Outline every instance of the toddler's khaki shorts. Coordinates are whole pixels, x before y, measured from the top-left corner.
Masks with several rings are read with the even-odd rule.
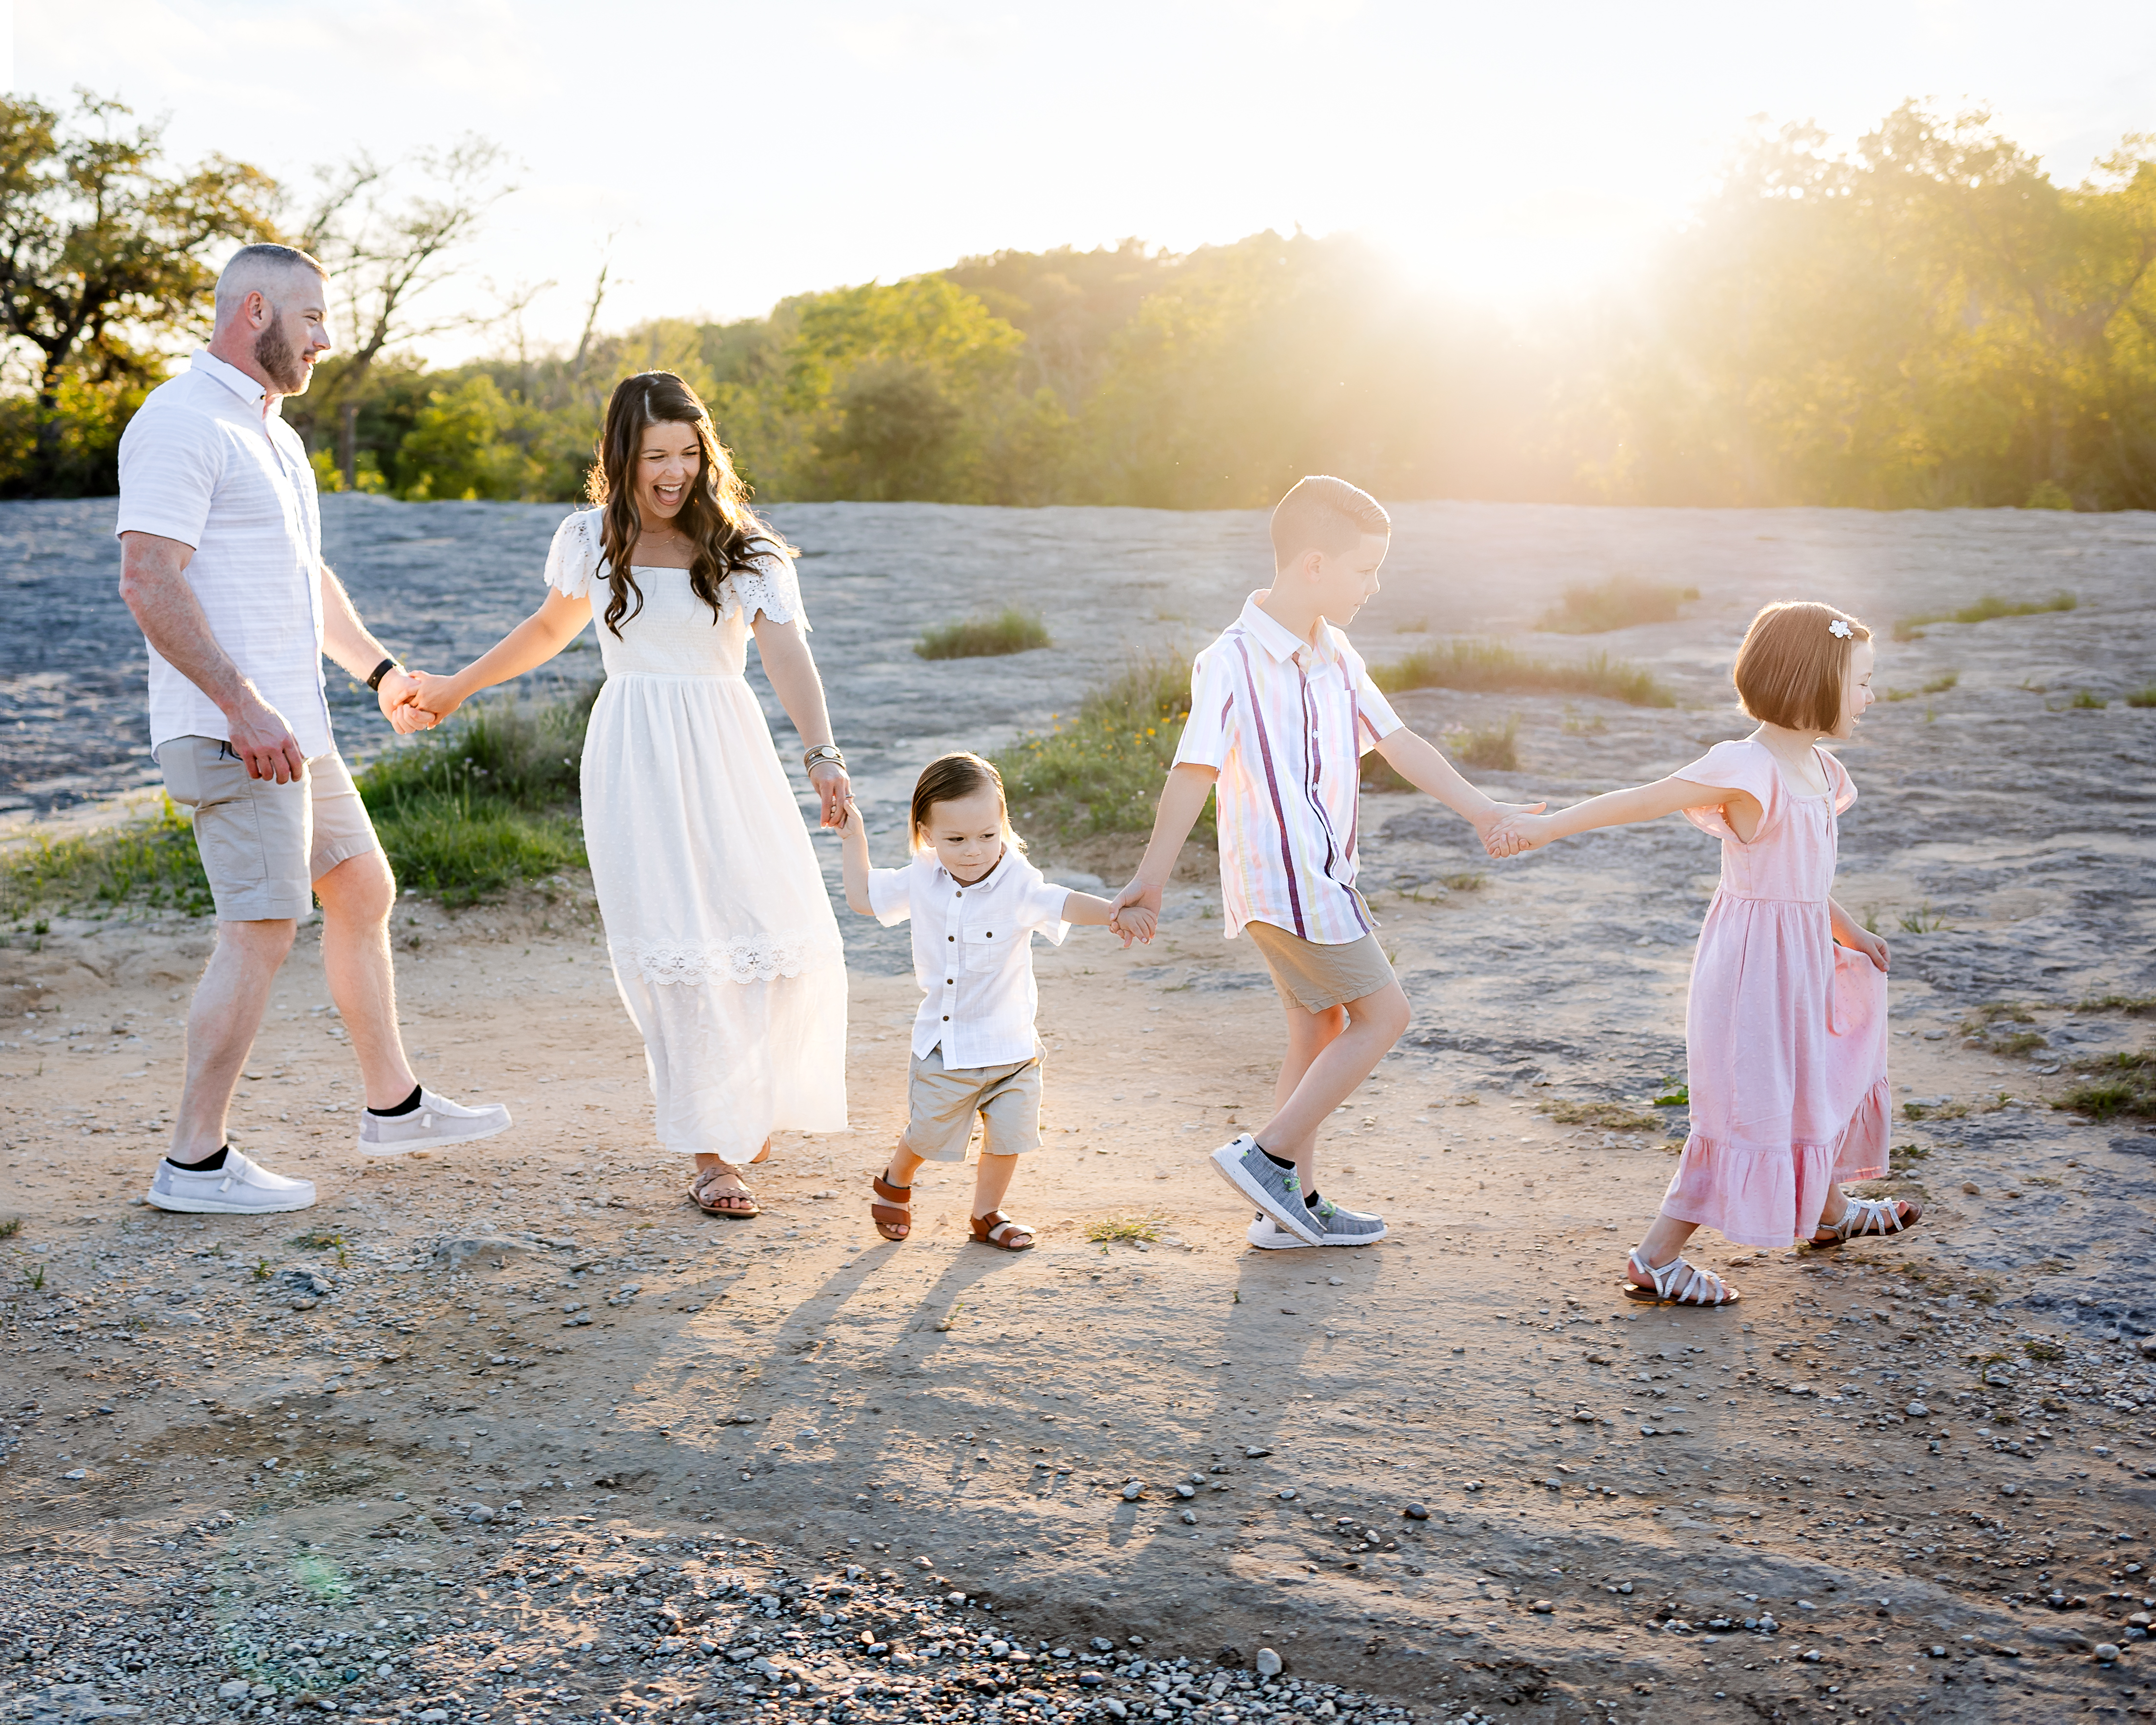
[[[912,1059],[909,1070],[909,1122],[901,1142],[905,1148],[927,1161],[964,1162],[977,1114],[984,1123],[983,1153],[1013,1156],[1039,1148],[1042,1081],[1040,1059],[979,1068],[946,1068],[940,1047]]]
[[[244,763],[223,740],[187,735],[166,741],[154,751],[173,802],[192,810],[193,830],[219,921],[244,922],[305,918],[313,907],[311,884],[346,860],[381,848],[348,768],[335,752],[310,760],[301,778],[282,784],[249,778]]]
[[[1395,982],[1394,972],[1373,933],[1341,945],[1310,942],[1268,923],[1250,922],[1243,929],[1262,956],[1286,1004],[1315,1013],[1357,1000],[1382,990]]]

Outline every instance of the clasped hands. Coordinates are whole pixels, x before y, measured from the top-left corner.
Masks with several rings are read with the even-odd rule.
[[[398,734],[406,735],[433,728],[462,704],[463,696],[454,691],[452,680],[398,666],[385,673],[377,689],[377,701],[383,716]]]

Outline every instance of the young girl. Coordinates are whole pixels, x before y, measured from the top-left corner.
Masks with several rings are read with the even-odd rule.
[[[839,929],[793,790],[744,667],[752,633],[773,689],[798,732],[826,829],[840,824],[849,778],[832,733],[790,555],[754,513],[702,403],[677,375],[652,371],[623,380],[611,395],[590,493],[597,507],[568,515],[555,534],[546,570],[550,591],[536,613],[454,677],[419,676],[414,706],[444,716],[478,691],[526,672],[562,650],[598,614],[606,680],[590,719],[581,773],[586,845],[619,991],[645,1044],[660,1146],[696,1158],[689,1197],[708,1214],[742,1220],[760,1213],[739,1169],[765,1157],[773,1132],[844,1130],[846,978]]]
[[[1856,799],[1854,783],[1821,740],[1848,738],[1872,701],[1873,649],[1866,627],[1828,605],[1794,602],[1764,607],[1749,627],[1732,673],[1744,712],[1761,723],[1748,738],[1717,744],[1702,759],[1653,785],[1611,793],[1550,815],[1513,815],[1491,832],[1488,850],[1502,857],[1587,829],[1645,820],[1677,811],[1722,840],[1722,876],[1705,920],[1691,981],[1686,1020],[1692,1130],[1656,1219],[1630,1259],[1624,1287],[1632,1296],[1713,1307],[1736,1302],[1738,1291],[1678,1255],[1682,1243],[1702,1224],[1740,1245],[1780,1248],[1801,1237],[1829,1247],[1858,1235],[1899,1233],[1921,1219],[1915,1204],[1846,1197],[1840,1183],[1879,1177],[1887,1166],[1891,1102],[1887,1069],[1886,943],[1856,924],[1830,895],[1836,852],[1836,815]]]
[[[910,917],[915,975],[925,997],[914,1024],[909,1076],[909,1122],[882,1175],[873,1177],[872,1220],[885,1239],[901,1241],[911,1233],[911,1183],[924,1161],[963,1162],[978,1114],[984,1129],[971,1215],[972,1238],[1009,1252],[1031,1249],[1036,1232],[1000,1209],[1020,1155],[1038,1147],[1041,1078],[1030,937],[1036,930],[1060,945],[1070,923],[1110,925],[1113,910],[1106,900],[1050,885],[1026,858],[1009,821],[1002,781],[995,768],[977,754],[943,755],[922,770],[911,800],[911,865],[894,870],[872,868],[862,815],[850,802],[842,832],[844,889],[850,908],[891,926]]]

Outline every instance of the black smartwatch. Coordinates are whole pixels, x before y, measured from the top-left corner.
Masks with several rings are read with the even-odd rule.
[[[393,669],[399,668],[398,660],[392,657],[384,659],[366,679],[366,685],[371,691],[377,692],[382,678]]]

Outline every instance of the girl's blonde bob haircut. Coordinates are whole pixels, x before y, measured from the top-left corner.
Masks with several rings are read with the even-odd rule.
[[[911,797],[910,813],[910,849],[915,853],[929,847],[926,834],[933,808],[939,803],[960,800],[991,788],[996,794],[1002,837],[1007,847],[1023,853],[1025,842],[1014,831],[1009,820],[1004,783],[995,765],[974,753],[962,752],[944,755],[931,762],[921,773]]]
[[[1856,642],[1871,639],[1871,632],[1863,624],[1832,606],[1812,602],[1783,602],[1768,604],[1755,615],[1741,644],[1732,674],[1743,711],[1753,719],[1792,730],[1831,732],[1840,724],[1844,709],[1849,665]]]

